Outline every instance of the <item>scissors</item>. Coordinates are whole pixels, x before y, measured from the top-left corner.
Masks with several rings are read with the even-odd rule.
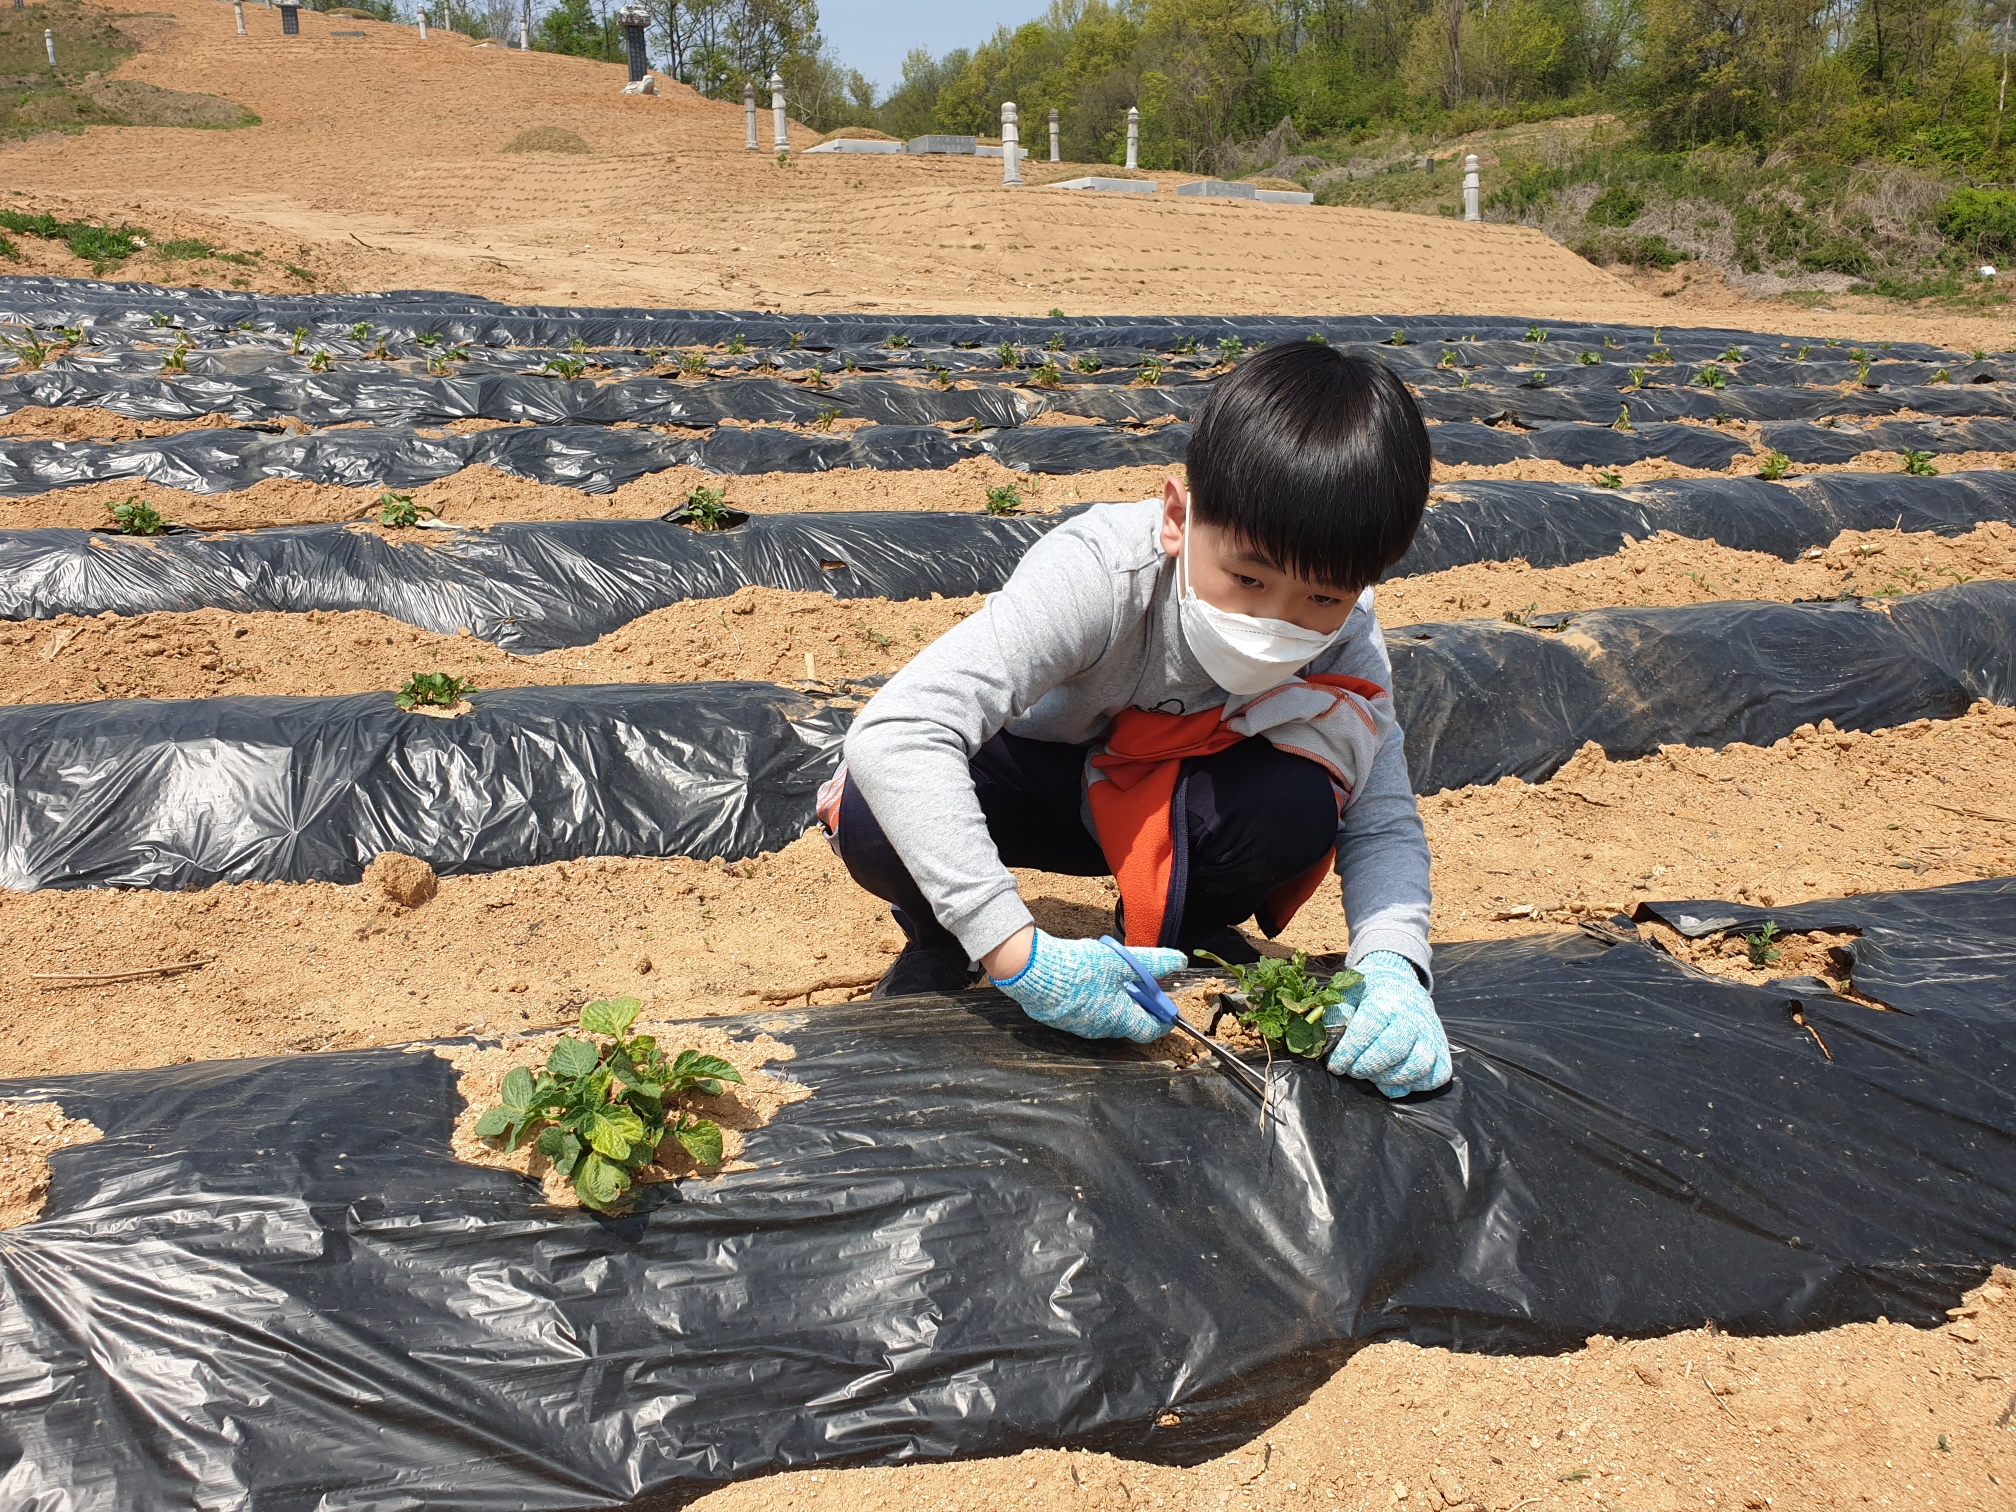
[[[1264,1110],[1270,1104],[1269,1083],[1259,1072],[1216,1041],[1183,1019],[1173,1001],[1126,946],[1110,936],[1101,936],[1100,943],[1117,954],[1137,978],[1122,988],[1131,1000],[1157,1020],[1189,1036],[1208,1049],[1239,1085],[1259,1100]]]

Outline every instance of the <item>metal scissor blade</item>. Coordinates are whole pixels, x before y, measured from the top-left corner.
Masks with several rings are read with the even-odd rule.
[[[1179,1016],[1173,1026],[1207,1048],[1240,1086],[1260,1100],[1263,1108],[1270,1102],[1270,1088],[1268,1082],[1260,1073],[1229,1050]]]

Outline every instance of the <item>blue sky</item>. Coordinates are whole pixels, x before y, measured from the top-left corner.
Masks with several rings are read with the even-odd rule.
[[[912,48],[923,46],[938,56],[958,46],[973,47],[991,35],[998,25],[1017,26],[1047,12],[1048,0],[821,0],[818,7],[821,30],[845,65],[859,70],[878,86],[878,96],[884,95],[900,80],[902,59]]]

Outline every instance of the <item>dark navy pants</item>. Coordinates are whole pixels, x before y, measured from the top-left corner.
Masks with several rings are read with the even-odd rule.
[[[1265,913],[1265,900],[1275,888],[1309,871],[1336,842],[1337,805],[1328,776],[1316,763],[1280,751],[1263,739],[1251,738],[1214,755],[1186,760],[1171,811],[1178,863],[1165,918],[1163,943],[1182,946],[1212,930],[1257,917],[1270,936],[1277,928]],[[1081,876],[1110,874],[1102,849],[1080,815],[1086,747],[1029,740],[1002,731],[984,745],[969,764],[975,790],[1003,865]],[[843,789],[834,846],[855,882],[886,902],[913,943],[931,947],[956,945],[954,937],[937,921],[850,776]]]

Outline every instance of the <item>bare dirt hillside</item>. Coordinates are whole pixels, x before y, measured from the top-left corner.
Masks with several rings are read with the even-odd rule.
[[[781,167],[769,150],[745,152],[742,111],[669,83],[659,97],[623,96],[621,67],[471,42],[459,35],[303,12],[300,37],[281,36],[278,10],[248,4],[249,37],[235,35],[231,8],[214,0],[159,0],[158,8],[119,22],[142,48],[114,76],[229,98],[257,113],[261,125],[227,132],[105,127],[35,139],[0,150],[6,205],[145,224],[160,237],[195,237],[262,254],[258,266],[201,267],[140,257],[124,276],[269,288],[308,288],[286,262],[315,274],[314,287],[459,289],[513,301],[747,308],[1094,313],[1470,312],[1676,323],[1685,313],[1526,229],[1340,207],[1292,207],[1175,197],[1182,174],[1159,174],[1156,196],[1069,193],[1040,186],[1085,168],[1029,163],[1030,188],[1003,190],[997,163],[982,159],[795,155]],[[1738,324],[1887,336],[1928,334],[1935,322],[1807,312],[1763,304],[1714,316]],[[563,126],[588,145],[588,153],[504,152],[522,130]],[[1935,323],[1945,341],[1999,346],[2007,323],[1953,316]],[[54,244],[29,242],[21,267],[54,272],[89,271]],[[795,147],[817,140],[794,126]]]

